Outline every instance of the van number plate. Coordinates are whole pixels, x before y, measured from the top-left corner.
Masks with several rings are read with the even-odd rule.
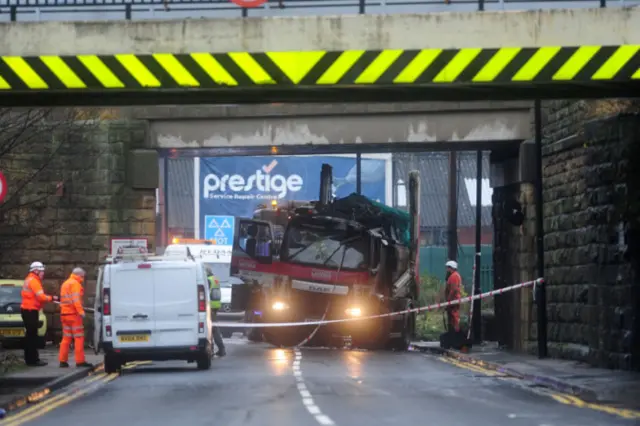
[[[132,343],[143,342],[147,342],[151,339],[149,335],[123,335],[118,337],[120,342]]]

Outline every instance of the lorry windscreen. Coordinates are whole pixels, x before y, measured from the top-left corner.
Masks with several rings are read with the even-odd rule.
[[[302,223],[288,229],[281,249],[281,260],[285,262],[304,264],[314,266],[319,266],[336,269],[364,270],[368,269],[368,244],[365,235],[360,232],[348,230],[338,230],[329,226],[318,226]]]

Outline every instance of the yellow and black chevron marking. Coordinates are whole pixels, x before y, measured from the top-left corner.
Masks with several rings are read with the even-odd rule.
[[[362,50],[248,53],[244,52],[175,54],[165,53],[145,55],[124,54],[101,56],[92,55],[20,57],[2,56],[0,60],[0,90],[119,90],[195,88],[210,89],[225,87],[277,86],[341,86],[388,85],[521,83],[622,82],[640,79],[640,45],[598,46],[479,49],[481,48],[366,51]]]

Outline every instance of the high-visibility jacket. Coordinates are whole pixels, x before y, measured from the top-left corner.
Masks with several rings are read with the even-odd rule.
[[[447,303],[461,298],[462,288],[462,282],[460,274],[456,270],[448,277],[445,289]],[[459,310],[461,305],[457,304],[458,305],[452,305],[447,307],[448,310]]]
[[[60,315],[84,315],[85,313],[82,303],[84,292],[82,284],[82,278],[72,273],[71,276],[62,284],[60,292],[60,306],[61,308]]]
[[[216,288],[220,288],[219,282],[220,281],[215,278],[216,277],[210,276],[208,278],[210,290]],[[210,308],[213,309],[220,309],[221,307],[221,302],[212,300],[210,302]]]
[[[40,310],[45,302],[50,302],[53,300],[52,296],[46,295],[43,289],[41,280],[39,276],[32,272],[25,278],[21,293],[22,300],[21,309],[32,310]]]

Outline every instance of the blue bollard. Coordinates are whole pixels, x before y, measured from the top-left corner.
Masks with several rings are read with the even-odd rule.
[[[6,414],[6,413],[5,409],[0,408],[0,419],[1,419],[5,418]]]

